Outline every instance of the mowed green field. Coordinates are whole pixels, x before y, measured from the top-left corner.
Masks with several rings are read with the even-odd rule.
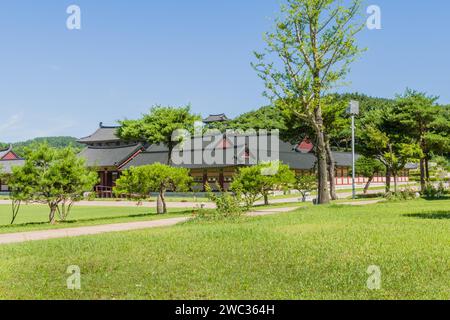
[[[114,207],[112,203],[111,207],[94,206],[90,207],[78,206],[74,206],[67,221],[63,223],[59,222],[55,225],[48,224],[48,218],[49,210],[47,206],[41,205],[23,205],[21,208],[14,225],[10,225],[11,219],[11,205],[0,205],[0,234],[26,231],[41,230],[60,228],[67,228],[92,225],[96,225],[137,221],[171,218],[179,216],[191,214],[191,211],[183,212],[183,209],[170,209],[168,215],[156,215],[156,208],[138,207]]]
[[[263,217],[247,218],[233,222],[188,222],[174,227],[0,246],[0,298],[5,299],[310,299],[450,299],[450,201],[435,201],[415,200],[410,202],[386,203],[355,207],[339,205],[320,207],[306,207],[295,212]],[[81,290],[67,290],[67,266],[76,265],[81,268]],[[381,269],[381,290],[368,290],[367,285],[367,268],[374,265]]]

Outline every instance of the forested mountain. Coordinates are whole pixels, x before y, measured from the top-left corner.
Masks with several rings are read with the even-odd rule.
[[[13,149],[19,156],[23,156],[24,152],[24,148],[36,143],[38,144],[40,143],[47,142],[51,147],[61,148],[69,146],[69,145],[79,150],[83,149],[83,145],[78,143],[76,137],[69,137],[64,136],[60,137],[42,137],[29,140],[21,142],[12,143]],[[8,148],[10,144],[1,142],[0,145],[0,149]]]

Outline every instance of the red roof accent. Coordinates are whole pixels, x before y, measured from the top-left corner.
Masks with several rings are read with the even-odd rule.
[[[9,152],[2,157],[1,160],[17,160],[20,158],[13,152],[11,151]]]
[[[142,148],[138,150],[126,160],[121,164],[119,165],[121,166],[118,166],[119,171],[120,170],[127,164],[131,161],[138,155],[143,152],[143,149]]]
[[[310,140],[306,138],[297,146],[297,150],[301,152],[302,153],[309,153],[313,150],[314,146]]]
[[[220,144],[219,143],[218,147],[224,149],[228,149],[232,147],[232,145],[229,141],[228,139],[224,138]]]

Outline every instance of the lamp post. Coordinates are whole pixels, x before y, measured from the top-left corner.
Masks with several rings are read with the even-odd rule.
[[[352,198],[356,200],[356,187],[355,182],[356,178],[355,163],[356,159],[355,154],[355,116],[359,115],[359,109],[360,111],[359,102],[357,101],[352,100],[347,111],[351,116],[352,122],[352,126],[351,124],[352,130]]]

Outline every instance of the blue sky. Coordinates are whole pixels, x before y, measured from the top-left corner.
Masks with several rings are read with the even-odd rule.
[[[0,5],[0,105],[2,120],[0,124],[0,141],[14,142],[39,136],[68,135],[79,137],[90,134],[102,120],[105,124],[114,124],[116,120],[137,117],[155,104],[182,105],[191,103],[194,112],[204,115],[225,112],[231,117],[267,104],[267,100],[262,97],[263,85],[249,64],[253,59],[252,51],[263,49],[262,34],[270,28],[279,8],[280,0],[108,0],[39,0],[1,0]],[[367,4],[378,4],[382,10],[382,30],[365,30],[360,36],[360,44],[369,50],[353,65],[348,80],[352,83],[340,91],[357,91],[377,96],[392,97],[410,87],[441,96],[441,103],[450,104],[450,2],[446,0],[417,1],[403,0],[375,0]],[[70,31],[66,28],[67,8],[71,4],[78,4],[82,11],[82,30]]]

